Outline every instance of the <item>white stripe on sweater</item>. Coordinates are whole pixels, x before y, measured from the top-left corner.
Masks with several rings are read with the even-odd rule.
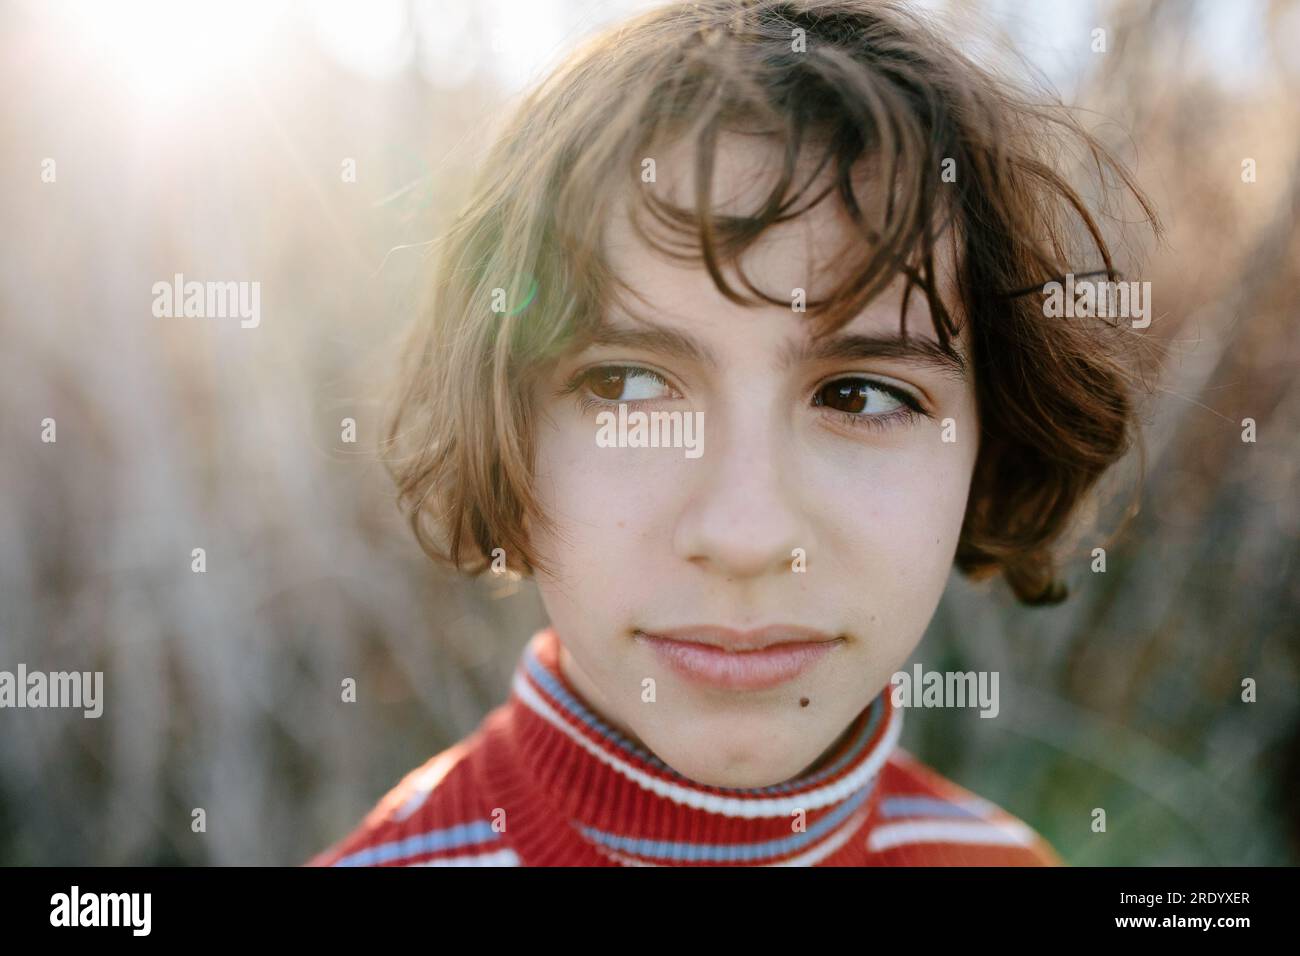
[[[900,846],[924,843],[944,843],[1026,846],[1035,843],[1036,835],[1027,825],[1015,820],[997,821],[935,819],[910,821],[878,825],[867,839],[867,849],[875,852]]]
[[[413,789],[401,807],[394,812],[392,819],[403,822],[424,804],[427,799],[448,774],[466,755],[466,748],[462,745],[456,745],[437,757],[427,768],[420,772],[413,784]]]

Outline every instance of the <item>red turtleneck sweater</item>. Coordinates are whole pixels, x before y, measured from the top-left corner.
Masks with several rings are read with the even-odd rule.
[[[533,636],[519,662],[508,701],[489,713],[474,733],[405,776],[345,839],[311,859],[308,865],[487,865],[520,866],[699,865],[1058,865],[1062,861],[1038,834],[1005,811],[946,780],[896,746],[903,713],[892,704],[888,687],[865,709],[819,769],[777,785],[751,789],[728,789],[694,783],[621,735],[589,707],[560,673],[557,634],[548,627]]]

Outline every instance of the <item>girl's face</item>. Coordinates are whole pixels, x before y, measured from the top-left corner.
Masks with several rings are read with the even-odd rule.
[[[532,544],[555,576],[537,575],[542,598],[563,646],[560,667],[572,686],[607,720],[680,773],[703,784],[745,788],[772,785],[811,769],[912,654],[934,612],[953,563],[980,435],[971,373],[942,358],[922,294],[914,293],[908,316],[909,345],[898,339],[900,296],[883,296],[830,339],[813,345],[804,313],[774,306],[746,307],[719,294],[704,269],[662,259],[637,240],[625,218],[609,223],[607,252],[612,266],[646,298],[637,308],[647,321],[612,312],[602,342],[560,361],[535,391],[538,495],[555,531],[534,530]],[[831,199],[764,234],[745,260],[746,273],[770,295],[820,297],[826,288],[815,272],[849,236],[844,215]],[[597,417],[622,403],[634,412],[702,413],[698,447],[610,447]],[[750,209],[764,169],[780,168],[769,147],[723,142],[715,180],[720,212],[732,201]],[[689,152],[657,157],[659,188],[686,206],[692,193]],[[953,302],[951,269],[943,277],[945,302]]]

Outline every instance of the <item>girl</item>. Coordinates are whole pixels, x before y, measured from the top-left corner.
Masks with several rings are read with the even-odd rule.
[[[508,570],[535,577],[550,620],[519,661],[511,696],[471,736],[404,778],[349,837],[312,861],[319,864],[697,865],[1054,864],[1059,858],[1031,828],[923,766],[896,747],[906,695],[892,693],[891,680],[919,643],[953,568],[976,579],[1000,573],[1025,603],[1060,601],[1051,550],[1085,493],[1128,446],[1133,410],[1116,352],[1131,329],[1114,320],[1048,317],[1042,286],[1068,274],[1116,273],[1093,214],[1047,158],[1080,143],[1147,209],[1126,171],[1068,117],[1025,101],[900,7],[863,0],[713,0],[667,6],[613,29],[576,53],[528,98],[489,155],[476,193],[452,226],[436,276],[435,308],[416,328],[390,438],[395,477],[416,534],[430,555],[471,572]],[[700,423],[698,455],[672,436],[609,439],[610,413],[682,412]]]

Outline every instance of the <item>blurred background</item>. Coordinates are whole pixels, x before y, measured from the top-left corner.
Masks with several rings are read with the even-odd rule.
[[[0,29],[0,211],[6,235],[0,266],[0,670],[103,670],[107,703],[98,721],[62,710],[0,711],[0,864],[296,864],[345,834],[402,774],[467,734],[503,698],[520,648],[545,618],[530,582],[462,582],[432,568],[400,519],[374,445],[399,331],[421,305],[439,230],[462,201],[488,138],[522,91],[590,31],[655,4],[630,0],[370,0],[352,3],[4,3]],[[1154,290],[1145,482],[1135,489],[1136,460],[1115,474],[1093,536],[1080,539],[1066,568],[1073,598],[1055,609],[1020,609],[1002,585],[953,581],[915,658],[927,668],[1001,672],[1001,719],[981,721],[975,711],[908,711],[902,744],[942,772],[1033,824],[1075,865],[1296,863],[1300,858],[1300,354],[1300,4],[1294,0],[924,3],[978,23],[995,42],[963,44],[981,58],[1015,49],[1134,167],[1169,229],[1164,247],[1127,249]],[[192,280],[260,281],[262,322],[253,330],[232,319],[154,318],[152,285],[179,273]],[[1097,574],[1090,553],[1137,491],[1139,510]],[[340,681],[356,678],[358,702],[340,702]],[[1107,809],[1107,833],[1092,833],[1092,808]],[[1257,442],[1242,442],[1242,419],[1256,420]],[[57,442],[40,441],[45,418],[57,422]],[[1257,682],[1257,702],[1242,702],[1243,679]],[[191,831],[193,809],[205,809],[206,833]],[[207,572],[191,572],[192,550],[202,547]],[[1107,30],[1106,53],[1094,52],[1094,28]],[[344,441],[343,419],[356,420],[356,442]]]

